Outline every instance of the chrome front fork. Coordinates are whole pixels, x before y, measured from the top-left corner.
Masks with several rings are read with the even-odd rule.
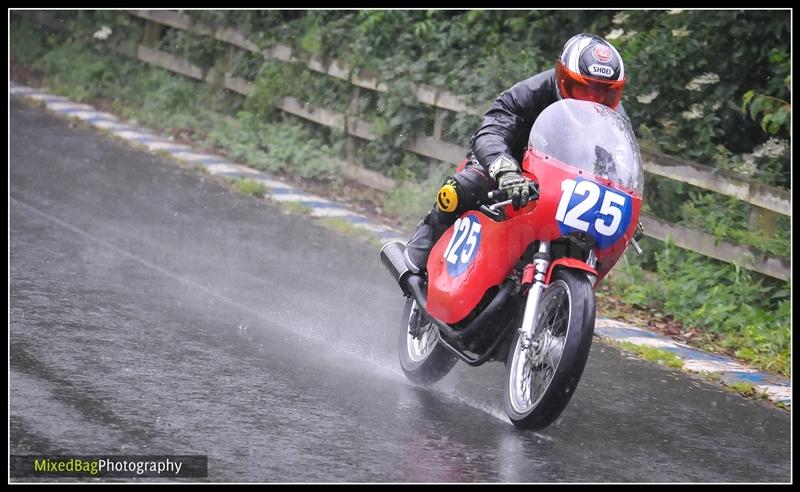
[[[522,324],[519,330],[521,337],[521,350],[527,350],[532,347],[538,349],[539,342],[531,340],[539,306],[541,295],[545,287],[545,281],[546,275],[550,262],[550,241],[542,241],[538,251],[533,260],[534,266],[534,278],[528,294]]]
[[[638,256],[642,256],[643,252],[637,241],[642,238],[643,234],[643,226],[641,222],[637,220],[637,225],[633,235],[630,240],[628,244],[632,245]]]

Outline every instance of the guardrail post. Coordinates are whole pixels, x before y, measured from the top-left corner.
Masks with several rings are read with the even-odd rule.
[[[439,108],[435,109],[433,132],[433,138],[438,140],[442,140],[443,128],[445,119],[447,116],[446,110]]]
[[[206,75],[206,81],[212,85],[224,88],[225,82],[225,75],[228,71],[234,56],[235,56],[233,52],[234,48],[233,46],[229,46],[222,55],[216,57],[212,66],[208,69],[208,73]]]
[[[346,148],[346,159],[349,164],[356,165],[356,160],[355,153],[357,142],[355,137],[349,132],[349,118],[357,115],[361,111],[360,88],[354,85],[351,102],[345,115],[345,122],[344,129],[346,141],[345,150]]]
[[[775,212],[756,206],[752,206],[749,221],[749,227],[751,231],[767,237],[774,237],[778,229],[778,222],[779,214]]]
[[[444,122],[447,116],[447,111],[438,107],[435,107],[434,114],[434,120],[432,137],[437,140],[442,140]],[[438,162],[436,159],[430,159],[431,166],[436,166]]]
[[[142,39],[141,44],[149,48],[155,48],[160,38],[163,31],[164,27],[163,25],[150,20],[145,21],[145,26]]]

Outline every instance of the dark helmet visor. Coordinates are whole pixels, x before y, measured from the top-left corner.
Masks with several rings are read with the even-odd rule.
[[[615,110],[619,104],[622,97],[627,77],[617,81],[602,80],[597,78],[585,76],[568,70],[559,58],[556,64],[556,83],[560,92],[563,97],[596,102],[607,106]]]

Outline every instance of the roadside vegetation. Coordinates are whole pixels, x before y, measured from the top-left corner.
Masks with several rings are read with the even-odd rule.
[[[248,179],[236,179],[232,181],[233,188],[240,193],[260,198],[265,196],[266,191],[266,187],[261,183],[257,181]]]
[[[619,342],[618,344],[622,349],[635,354],[646,360],[671,368],[682,369],[684,364],[683,359],[677,355],[669,351],[657,348],[626,342]]]

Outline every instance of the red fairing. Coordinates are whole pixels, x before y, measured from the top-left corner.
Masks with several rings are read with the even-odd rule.
[[[461,216],[470,217],[479,222],[481,226],[481,240],[471,262],[462,274],[453,277],[447,269],[445,251],[454,233],[454,227],[449,228],[434,246],[429,257],[427,266],[429,274],[428,299],[428,311],[435,317],[447,323],[454,323],[463,319],[479,302],[488,288],[500,284],[517,261],[527,245],[525,241],[529,234],[525,234],[519,227],[508,227],[508,222],[496,223],[478,211],[470,211]],[[517,222],[525,221],[525,217],[520,217]],[[521,224],[526,230],[527,224]]]
[[[580,176],[587,179],[591,179],[598,183],[623,192],[632,197],[632,216],[627,229],[620,239],[604,249],[595,249],[597,260],[597,285],[613,267],[625,252],[629,241],[635,232],[641,208],[642,197],[635,189],[631,189],[604,178],[575,168],[546,155],[533,150],[527,150],[523,164],[523,170],[529,177],[540,176],[540,203],[549,205],[545,213],[539,214],[540,220],[556,225],[555,214],[561,195],[561,183],[566,179],[570,179]],[[515,212],[509,207],[509,216],[518,215],[520,211]],[[552,240],[545,237],[535,239]]]
[[[562,235],[555,218],[562,191],[562,181],[580,176],[624,192],[632,197],[633,211],[629,226],[621,238],[605,249],[595,251],[597,258],[597,284],[619,260],[635,230],[641,206],[641,197],[636,195],[635,190],[626,189],[608,180],[574,168],[545,155],[528,150],[523,161],[523,173],[540,184],[540,198],[515,212],[509,205],[506,209],[507,220],[497,223],[478,211],[466,211],[456,223],[445,232],[432,249],[427,266],[429,274],[428,299],[428,312],[439,320],[451,324],[461,321],[476,307],[489,288],[501,284],[521,258],[529,244],[537,240],[554,241]],[[594,271],[584,263],[575,260],[560,262],[564,266]]]

